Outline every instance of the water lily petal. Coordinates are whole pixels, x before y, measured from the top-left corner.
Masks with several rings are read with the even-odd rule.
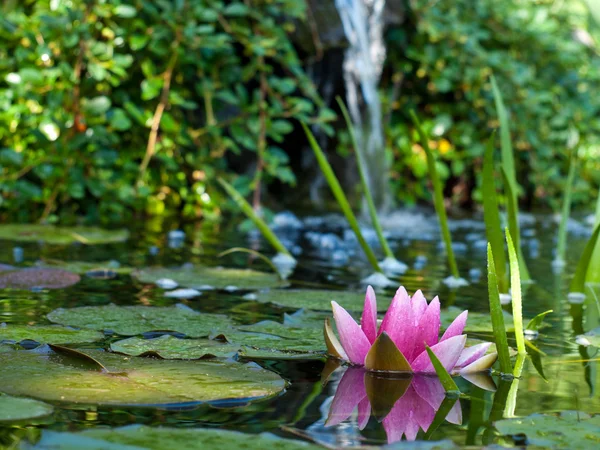
[[[389,333],[388,328],[394,328],[403,314],[403,308],[410,304],[410,298],[406,290],[403,286],[400,286],[396,292],[379,328],[379,334],[385,331]]]
[[[332,402],[327,420],[325,424],[326,427],[337,425],[350,417],[354,410],[360,403],[367,396],[363,381],[364,373],[363,369],[353,368],[348,368],[342,377],[336,391],[334,398]]]
[[[476,360],[482,357],[487,351],[492,344],[489,342],[479,344],[466,348],[462,351],[461,355],[456,364],[456,368],[461,368],[466,366],[470,364]]]
[[[464,311],[459,315],[455,319],[446,330],[443,335],[439,342],[441,342],[448,339],[462,334],[464,329],[466,325],[468,315],[468,311]]]
[[[361,321],[361,327],[364,333],[371,344],[374,342],[377,337],[377,313],[376,296],[372,287],[368,286],[366,293]]]
[[[417,290],[411,298],[411,304],[413,311],[415,319],[418,321],[421,317],[427,308],[427,301],[421,290]]]
[[[324,337],[328,353],[329,354],[336,357],[341,359],[348,360],[348,356],[347,355],[332,329],[329,320],[329,318],[325,318],[324,329]]]
[[[461,377],[469,382],[474,385],[484,390],[491,392],[496,392],[497,388],[495,383],[492,377],[488,373],[484,372],[474,372],[472,373],[460,373]]]
[[[495,363],[498,357],[498,353],[490,353],[492,354],[485,355],[466,366],[459,371],[459,374],[467,374],[486,371]]]
[[[369,422],[370,416],[371,406],[368,397],[365,397],[358,405],[358,417],[357,419],[359,430],[363,430]]]
[[[449,422],[453,424],[460,425],[462,424],[462,410],[459,399],[456,402],[451,409],[445,419]]]
[[[446,395],[445,390],[438,377],[435,377],[419,375],[415,375],[413,379],[412,386],[417,394],[422,398],[422,400],[428,404],[436,411],[438,410]]]
[[[433,346],[431,349],[438,358],[444,367],[449,372],[451,372],[459,358],[466,343],[466,335],[462,335],[452,337]],[[411,364],[414,372],[419,373],[435,373],[435,370],[426,351],[423,351]]]
[[[332,308],[334,317],[342,346],[346,353],[350,362],[354,364],[362,365],[371,345],[369,341],[360,327],[345,309],[332,300]]]
[[[413,313],[408,294],[404,288],[400,287],[396,293],[380,327],[379,334],[386,332],[390,337],[403,355],[412,354],[412,350],[414,346],[416,329],[414,320]]]
[[[407,357],[410,361],[425,351],[425,344],[431,347],[435,345],[438,341],[439,331],[441,325],[440,316],[440,305],[439,298],[435,297],[427,307],[425,311],[422,315],[418,323],[415,333],[414,346],[412,354]]]

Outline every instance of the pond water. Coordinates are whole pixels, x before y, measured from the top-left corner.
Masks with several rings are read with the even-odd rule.
[[[136,370],[146,399],[128,399],[122,379],[132,380],[134,371],[122,374],[136,356],[104,361],[101,353],[97,360],[109,368],[116,364],[112,384],[100,385],[63,361],[71,357],[41,346],[36,352],[47,355],[37,370],[48,371],[48,379],[27,384],[20,378],[37,376],[31,367],[21,373],[14,345],[0,355],[6,365],[0,369],[0,391],[14,396],[39,398],[54,406],[53,412],[39,419],[0,421],[0,448],[83,448],[84,436],[105,439],[96,430],[133,425],[176,428],[190,432],[200,428],[256,433],[267,432],[289,439],[323,445],[330,448],[385,445],[414,439],[427,449],[425,442],[443,441],[438,448],[470,445],[535,443],[552,448],[593,448],[600,443],[600,423],[587,416],[600,413],[600,401],[595,391],[598,381],[596,348],[579,346],[574,337],[599,326],[598,306],[591,292],[583,304],[568,303],[567,288],[591,227],[574,221],[570,230],[566,267],[558,271],[552,264],[557,224],[548,215],[523,216],[521,245],[535,284],[524,286],[524,315],[527,319],[552,308],[538,336],[529,336],[539,352],[530,350],[520,380],[500,379],[457,380],[463,396],[449,406],[435,378],[378,379],[355,369],[334,366],[321,355],[312,353],[308,359],[277,351],[274,357],[248,348],[237,355],[238,365],[267,378],[264,384],[247,387],[245,375],[210,375],[215,361],[169,362],[148,357]],[[120,273],[108,280],[82,275],[80,282],[64,289],[0,289],[0,335],[18,325],[51,325],[47,315],[56,309],[108,305],[152,307],[177,306],[181,314],[221,314],[237,328],[237,332],[279,334],[272,328],[242,327],[267,320],[287,324],[299,321],[321,320],[324,313],[311,313],[283,300],[257,301],[253,290],[232,289],[244,279],[232,276],[223,289],[206,290],[194,298],[165,297],[167,291],[142,278]],[[231,247],[249,247],[271,255],[269,247],[257,235],[241,233],[234,226],[191,225],[184,227],[184,239],[169,239],[167,226],[150,223],[133,230],[126,243],[54,245],[35,242],[0,241],[1,263],[14,264],[22,248],[20,267],[34,266],[40,261],[94,261],[99,267],[144,268],[156,266],[175,268],[186,264],[248,268],[270,272],[266,263],[243,252],[217,256]],[[408,271],[395,279],[411,293],[421,289],[429,301],[438,294],[443,308],[456,307],[480,314],[489,311],[486,276],[485,233],[482,220],[452,220],[451,225],[460,272],[471,284],[453,291],[441,281],[449,274],[434,218],[406,212],[383,220],[397,258],[408,265]],[[340,216],[310,217],[298,222],[285,215],[279,216],[277,232],[298,256],[299,263],[284,289],[332,289],[331,299],[338,299],[340,291],[352,291],[365,298],[361,280],[372,272]],[[134,331],[108,333],[97,340],[69,345],[91,355],[137,333],[139,322],[154,320],[141,313],[139,321],[126,324]],[[192,433],[161,444],[149,437],[145,444],[114,440],[116,448],[194,448]],[[218,390],[218,383],[228,390],[236,383],[241,395],[192,396],[195,388]],[[310,338],[322,332],[311,327],[299,328],[306,349],[324,351],[325,345],[315,349]],[[498,422],[503,418],[528,416],[536,413],[556,415],[548,425],[537,417],[519,422]],[[219,434],[204,442],[204,448],[221,447],[236,436]],[[197,373],[187,382],[184,374],[199,367],[191,364],[206,364],[209,380],[200,380]],[[468,333],[471,339],[491,340],[493,335],[483,325]],[[78,384],[86,382],[88,389],[107,390],[81,399]],[[396,288],[377,290],[378,301],[391,300]],[[64,325],[81,325],[77,322],[53,312],[53,320]],[[174,364],[167,372],[152,372],[155,362]],[[282,377],[281,391],[269,372],[261,371],[254,363]],[[261,441],[245,440],[242,448],[265,447]],[[141,337],[154,339],[162,333],[154,327]],[[20,346],[31,350],[38,345],[25,339]],[[146,393],[143,389],[159,390],[165,385],[164,393]],[[180,333],[169,333],[173,339],[185,337]],[[179,325],[155,325],[171,330]],[[86,448],[110,448],[97,443]],[[61,364],[61,371],[46,365]],[[210,329],[221,325],[201,323]],[[281,448],[293,448],[286,440]],[[377,249],[374,236],[368,241]],[[564,411],[579,411],[574,417]],[[137,432],[152,433],[144,427]],[[79,433],[70,435],[51,432]]]

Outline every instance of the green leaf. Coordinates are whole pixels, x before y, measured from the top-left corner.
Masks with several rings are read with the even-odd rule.
[[[7,324],[6,326],[0,327],[0,341],[12,341],[18,343],[25,340],[31,340],[43,344],[72,344],[101,341],[105,338],[104,334],[96,331],[88,330],[77,330],[54,325],[36,326]]]
[[[246,5],[240,2],[236,2],[229,5],[222,11],[225,16],[237,17],[241,17],[249,14],[250,10]]]
[[[55,310],[48,314],[48,318],[51,322],[73,327],[103,331],[111,331],[122,336],[131,336],[153,331],[166,331],[179,332],[191,337],[207,337],[213,330],[227,328],[231,323],[230,319],[223,315],[200,313],[187,308],[176,306],[168,307],[125,306],[106,305],[104,306],[87,306],[67,309],[61,308]]]
[[[553,310],[548,310],[546,311],[541,313],[537,315],[529,321],[526,327],[527,330],[537,331],[539,330],[546,315],[553,312]]]
[[[494,152],[494,134],[489,139],[484,155],[482,181],[482,191],[484,214],[484,219],[487,238],[491,245],[495,260],[499,291],[507,294],[508,290],[506,275],[506,263],[504,247],[504,240],[502,235],[500,215],[498,205],[495,183],[494,162],[493,154]]]
[[[585,293],[585,284],[588,268],[596,246],[598,241],[598,237],[600,233],[600,222],[595,227],[593,232],[590,238],[585,245],[584,250],[580,258],[575,271],[575,274],[572,280],[569,288],[569,292],[574,293],[574,292],[581,293]]]
[[[25,420],[29,420],[47,416],[53,413],[53,407],[45,403],[35,400],[27,398],[19,398],[6,395],[0,394],[0,423],[5,424],[8,422],[17,422]]]
[[[157,338],[151,339],[145,339],[137,337],[130,338],[111,343],[110,348],[113,352],[134,356],[158,356],[164,359],[188,359],[227,358],[234,356],[239,351],[240,347],[236,345],[229,344],[214,340],[204,339],[181,339],[168,335],[164,335]]]
[[[437,170],[435,158],[429,146],[429,139],[422,127],[420,122],[415,113],[411,110],[411,117],[418,133],[421,144],[426,154],[429,176],[434,189],[434,205],[439,220],[443,240],[444,240],[450,271],[453,277],[458,278],[460,277],[453,250],[450,231],[448,225],[442,189],[442,184]]]
[[[128,266],[121,266],[118,262],[113,260],[109,261],[98,261],[94,262],[88,261],[65,261],[53,259],[44,259],[37,263],[37,267],[44,268],[57,268],[82,275],[84,275],[89,272],[95,271],[102,272],[100,271],[112,272],[120,274],[129,274],[135,269]]]
[[[132,18],[136,16],[137,15],[137,11],[135,7],[130,5],[129,5],[122,4],[115,7],[115,15],[116,15],[123,18]]]
[[[180,403],[193,403],[208,402],[223,399],[244,401],[275,395],[285,388],[285,382],[275,373],[250,365],[217,361],[170,361],[147,358],[136,358],[108,353],[98,350],[84,350],[85,354],[95,359],[111,371],[106,372],[81,368],[76,357],[62,354],[47,355],[22,351],[0,354],[0,364],[3,369],[0,373],[0,383],[3,391],[10,395],[24,395],[52,402],[65,402],[86,405],[170,405]]]
[[[382,272],[375,255],[363,237],[357,220],[354,214],[339,182],[332,169],[325,155],[311,132],[305,123],[302,123],[305,133],[314,152],[318,163],[329,185],[332,192],[344,214],[360,245],[371,265],[376,272]]]
[[[491,246],[488,242],[487,252],[488,272],[488,291],[491,317],[494,335],[496,345],[500,364],[500,368],[503,373],[508,374],[512,372],[510,357],[502,307],[500,301],[495,268]]]
[[[521,284],[519,268],[519,263],[516,251],[508,228],[505,231],[508,249],[510,269],[511,289],[513,318],[515,331],[515,337],[518,353],[526,353],[524,338],[523,327],[522,304],[522,299]]]
[[[94,227],[57,227],[48,225],[26,224],[2,224],[0,227],[0,239],[11,240],[25,242],[45,242],[51,244],[71,244],[75,242],[88,245],[121,242],[127,240],[129,236],[129,232],[124,229],[106,230]]]
[[[105,114],[109,110],[111,106],[111,102],[109,98],[105,96],[99,96],[87,100],[83,99],[83,109],[86,115],[97,116],[101,116]]]
[[[112,115],[110,119],[110,125],[115,129],[119,131],[125,131],[130,129],[132,125],[131,121],[123,109],[118,108],[113,110]]]
[[[572,151],[569,161],[569,169],[565,187],[561,215],[561,219],[558,232],[558,241],[557,246],[556,259],[562,262],[565,262],[567,235],[567,225],[571,208],[571,195],[577,163],[576,152]]]
[[[513,240],[518,256],[520,270],[523,281],[531,280],[529,274],[522,252],[520,244],[520,231],[518,219],[518,207],[517,198],[513,186],[509,180],[506,170],[503,166],[501,169],[504,182],[504,187],[506,191],[508,226],[511,236],[516,236]]]
[[[447,393],[460,393],[459,389],[454,381],[451,376],[444,367],[430,347],[426,343],[425,347],[437,375],[442,385]]]
[[[372,371],[397,372],[403,372],[412,373],[411,366],[387,333],[383,331],[377,338],[366,355],[364,365],[365,369]]]

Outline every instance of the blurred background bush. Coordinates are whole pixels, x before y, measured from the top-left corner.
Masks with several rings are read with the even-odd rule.
[[[324,34],[317,6],[324,2],[301,0],[5,0],[0,9],[0,215],[3,220],[22,221],[72,222],[81,217],[90,222],[122,222],[141,215],[218,218],[226,200],[215,183],[218,175],[229,179],[258,206],[262,200],[277,207],[306,198],[287,194],[318,185],[318,170],[310,170],[310,153],[297,121],[310,123],[331,153],[338,148],[338,167],[353,167],[343,156],[349,152],[349,142],[332,97],[344,93],[341,59],[344,41],[330,44],[320,39]],[[404,0],[396,17],[386,28],[387,57],[380,87],[391,190],[397,205],[431,202],[424,153],[417,143],[407,112],[418,111],[432,139],[446,183],[446,197],[453,204],[471,209],[479,200],[481,154],[492,129],[498,127],[489,78],[494,72],[510,114],[519,179],[527,206],[557,209],[566,177],[569,151],[576,151],[581,163],[573,198],[575,204],[587,205],[594,201],[600,181],[600,121],[598,25],[594,20],[594,0],[479,0]],[[324,73],[334,81],[323,84]],[[350,192],[357,184],[348,182]]]

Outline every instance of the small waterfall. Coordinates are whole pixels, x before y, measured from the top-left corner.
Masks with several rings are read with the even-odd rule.
[[[341,19],[345,35],[349,43],[343,66],[347,104],[355,129],[358,147],[367,166],[367,179],[376,206],[381,210],[387,207],[390,200],[388,182],[389,167],[386,160],[380,99],[377,90],[386,54],[383,37],[385,0],[334,0]]]

